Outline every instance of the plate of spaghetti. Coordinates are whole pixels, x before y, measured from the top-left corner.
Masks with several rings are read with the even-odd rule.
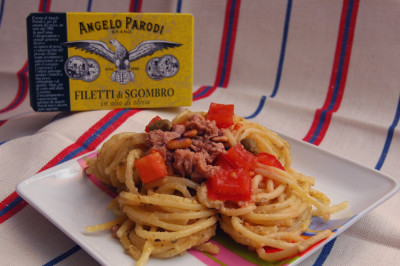
[[[171,119],[154,116],[141,131],[124,132],[114,135],[105,142],[99,150],[72,160],[41,173],[19,184],[16,190],[19,194],[102,264],[109,265],[189,265],[219,264],[268,265],[297,264],[341,233],[367,213],[392,196],[400,187],[396,180],[377,171],[367,168],[303,142],[278,134],[263,126],[235,115],[233,105],[212,103],[206,112],[184,110]]]

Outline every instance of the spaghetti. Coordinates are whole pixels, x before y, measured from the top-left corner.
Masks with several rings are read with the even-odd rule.
[[[87,173],[94,174],[104,183],[116,188],[119,194],[108,207],[118,216],[115,220],[102,225],[88,226],[87,231],[112,230],[115,237],[119,239],[127,252],[137,261],[137,265],[144,265],[150,257],[167,258],[181,254],[192,247],[214,254],[218,252],[218,247],[207,242],[215,233],[217,224],[237,242],[255,250],[260,258],[271,261],[281,260],[298,254],[331,234],[328,229],[306,239],[301,236],[309,227],[312,216],[319,216],[325,221],[329,220],[331,214],[347,207],[347,202],[332,207],[327,196],[313,188],[316,179],[297,172],[291,168],[290,145],[278,135],[264,127],[232,114],[228,123],[225,115],[220,118],[210,108],[209,113],[196,113],[186,110],[178,115],[170,122],[159,118],[152,122],[151,131],[144,133],[122,133],[114,136],[103,145],[97,157],[88,161]],[[160,170],[147,179],[148,173],[141,171],[138,161],[153,153],[159,153],[165,161],[165,174],[159,166],[149,168]],[[265,252],[266,247],[278,249],[278,252]],[[239,189],[231,189],[236,185]]]

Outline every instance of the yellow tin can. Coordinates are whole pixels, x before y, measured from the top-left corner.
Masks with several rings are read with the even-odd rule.
[[[194,23],[192,14],[136,13],[31,13],[27,19],[31,106],[37,111],[75,111],[99,109],[150,108],[188,106],[192,104]]]

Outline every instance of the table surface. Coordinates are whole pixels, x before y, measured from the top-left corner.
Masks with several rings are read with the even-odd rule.
[[[192,110],[207,110],[211,102],[235,104],[235,113],[288,136],[304,141],[400,180],[400,130],[398,124],[400,113],[400,27],[398,21],[400,2],[394,0],[292,1],[248,1],[232,0],[180,1],[130,0],[120,1],[90,0],[84,1],[2,0],[0,8],[0,175],[0,253],[3,265],[38,265],[59,263],[66,265],[97,265],[96,261],[17,194],[16,185],[26,179],[65,160],[100,148],[103,142],[114,134],[142,126],[157,113],[170,118],[185,107],[154,110],[128,110],[122,113],[118,110],[98,110],[82,112],[34,112],[30,105],[26,26],[26,17],[33,12],[146,12],[192,13],[195,21],[193,98]],[[305,260],[304,265],[396,265],[400,260],[400,229],[399,218],[400,194],[398,193],[372,211],[319,251]]]

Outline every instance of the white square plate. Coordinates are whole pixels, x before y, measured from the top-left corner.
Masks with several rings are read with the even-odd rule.
[[[103,265],[132,265],[133,261],[124,251],[119,242],[111,237],[109,232],[86,233],[85,226],[109,221],[115,218],[111,212],[106,210],[106,206],[111,200],[110,196],[98,187],[82,171],[83,156],[81,156],[40,173],[18,184],[17,189],[18,194],[41,213]],[[291,144],[291,151],[293,159],[293,168],[298,171],[317,178],[315,188],[325,193],[332,200],[333,205],[348,199],[350,208],[333,216],[331,221],[326,223],[314,218],[310,230],[330,229],[335,233],[330,237],[313,248],[296,257],[285,262],[292,265],[300,262],[345,230],[366,214],[392,196],[400,187],[399,182],[393,178],[385,175],[378,171],[360,165],[356,163],[322,150],[310,144],[287,137],[283,137]],[[228,265],[232,262],[240,262],[244,266],[258,264],[269,265],[269,263],[259,260],[255,254],[245,248],[235,244],[224,235],[218,234],[213,241],[221,246],[221,253],[211,258],[200,252],[191,251],[186,255],[165,260],[151,258],[147,265],[194,265],[215,264],[218,260]],[[92,153],[85,156],[96,154]]]

